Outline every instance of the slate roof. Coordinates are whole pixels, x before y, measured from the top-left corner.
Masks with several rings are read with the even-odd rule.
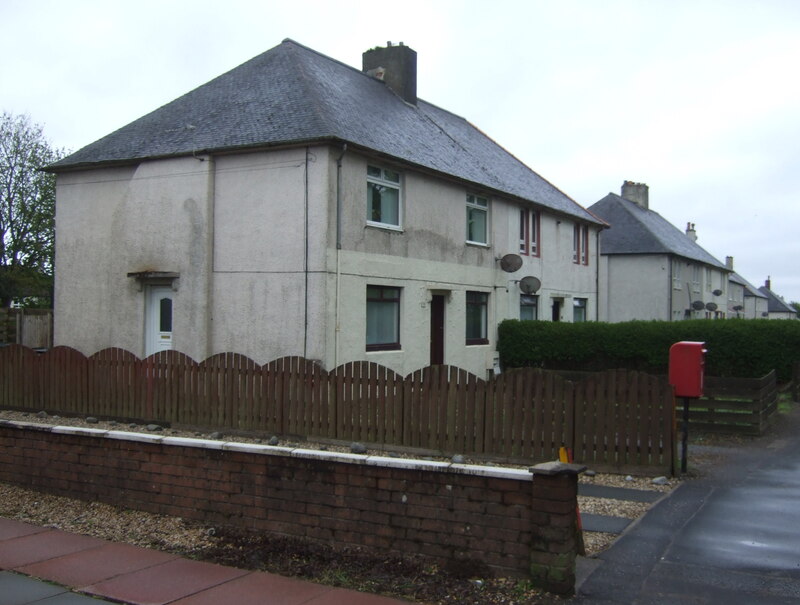
[[[464,119],[420,99],[416,106],[406,103],[386,85],[360,71],[288,39],[277,46],[48,167],[55,172],[166,157],[321,141],[342,142],[377,152],[505,194],[527,200],[595,224],[603,223]]]
[[[716,259],[684,233],[654,211],[642,207],[613,193],[609,193],[606,197],[590,206],[588,210],[610,224],[610,228],[600,232],[600,250],[602,255],[635,254],[671,254],[726,270],[727,266]]]
[[[758,288],[761,293],[767,297],[768,303],[768,313],[790,313],[795,314],[797,313],[796,309],[784,301],[783,298],[776,294],[765,285]]]

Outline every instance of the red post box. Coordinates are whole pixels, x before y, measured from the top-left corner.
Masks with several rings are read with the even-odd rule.
[[[703,390],[705,355],[706,351],[704,342],[682,341],[671,345],[669,355],[669,382],[674,388],[676,397],[695,398],[703,397]]]

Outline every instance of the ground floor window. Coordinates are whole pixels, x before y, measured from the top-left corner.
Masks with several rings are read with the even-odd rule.
[[[520,320],[538,320],[538,295],[532,295],[520,294]]]
[[[587,299],[583,298],[574,298],[573,301],[573,322],[583,322],[587,321]]]
[[[400,350],[400,302],[401,288],[380,286],[367,286],[366,351],[393,350]]]
[[[487,324],[488,316],[488,293],[469,291],[466,294],[466,345],[481,344],[488,344],[488,328]]]

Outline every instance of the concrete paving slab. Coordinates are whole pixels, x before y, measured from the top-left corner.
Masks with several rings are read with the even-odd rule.
[[[611,533],[614,534],[620,534],[632,523],[631,519],[605,515],[589,514],[581,513],[581,517],[582,527],[584,531]]]
[[[49,530],[4,541],[4,548],[0,550],[0,569],[12,569],[37,562],[44,561],[64,555],[105,545],[107,542],[94,538],[52,530]]]
[[[101,605],[105,603],[111,603],[110,601],[100,600],[92,597],[71,592],[65,592],[65,593],[41,600],[36,601],[30,605]]]
[[[261,572],[255,572],[230,581],[176,601],[170,605],[219,605],[223,603],[231,603],[237,605],[263,605],[267,602],[271,605],[298,605],[312,603],[314,598],[334,589],[330,587]]]
[[[246,571],[203,562],[178,559],[88,586],[78,588],[83,592],[136,605],[164,605],[250,573]]]
[[[666,495],[662,492],[651,490],[645,490],[629,488],[624,488],[592,484],[578,483],[578,496],[603,498],[629,501],[650,503],[655,502]]]
[[[9,572],[0,572],[0,601],[4,605],[26,605],[50,597],[57,595],[63,594],[67,591],[62,587],[36,581],[24,576]]]
[[[28,524],[23,522],[9,519],[0,519],[0,540],[10,539],[47,531],[45,528]]]
[[[15,568],[15,571],[36,577],[43,578],[68,586],[85,586],[95,584],[126,573],[131,573],[180,558],[176,555],[124,544],[108,543],[102,546]]]

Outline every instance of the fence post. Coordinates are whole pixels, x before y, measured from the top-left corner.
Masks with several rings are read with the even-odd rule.
[[[800,361],[794,361],[792,368],[792,381],[791,396],[793,402],[800,403]]]

